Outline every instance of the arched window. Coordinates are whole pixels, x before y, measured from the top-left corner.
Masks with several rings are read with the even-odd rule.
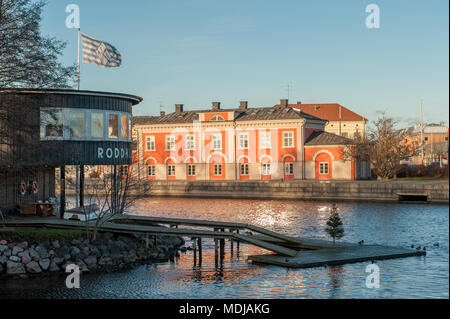
[[[210,120],[211,121],[224,121],[224,118],[223,117],[219,115],[217,115],[213,116]]]

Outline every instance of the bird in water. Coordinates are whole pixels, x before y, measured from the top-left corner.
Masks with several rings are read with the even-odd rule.
[[[439,247],[439,243],[434,243],[433,246],[438,247]]]
[[[411,244],[411,248],[414,248],[414,244]]]
[[[364,240],[362,240],[358,242],[359,245],[363,245],[364,244]]]
[[[417,249],[415,250],[421,250],[421,246],[419,246],[415,248]]]
[[[424,245],[423,250],[424,251],[426,251],[426,247]]]

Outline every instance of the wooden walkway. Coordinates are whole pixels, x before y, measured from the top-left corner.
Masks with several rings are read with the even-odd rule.
[[[246,243],[257,246],[276,254],[249,256],[249,260],[256,263],[260,263],[299,268],[332,265],[373,260],[425,255],[425,251],[420,251],[376,245],[360,245],[349,243],[333,243],[329,241],[314,239],[292,237],[249,224],[221,222],[215,221],[139,216],[131,215],[121,215],[101,224],[98,229],[101,232],[124,233],[140,233],[154,235],[189,237],[194,240],[194,261],[196,257],[197,243],[200,257],[202,249],[201,244],[201,238],[214,238],[216,257],[220,249],[220,256],[224,256],[225,239],[230,240],[232,252],[233,248],[233,241]],[[51,218],[31,217],[27,218],[13,218],[5,221],[5,227],[38,227],[68,229],[83,229],[94,226],[95,221],[87,222],[74,221]]]

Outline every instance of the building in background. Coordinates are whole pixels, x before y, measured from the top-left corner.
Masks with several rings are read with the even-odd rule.
[[[419,147],[418,154],[401,162],[403,163],[413,165],[427,165],[434,163],[442,165],[446,165],[448,162],[448,151],[449,129],[443,121],[439,124],[429,124],[423,125],[423,131],[420,124],[410,127],[406,129],[406,135],[403,141],[407,144],[411,144],[416,143]]]
[[[267,180],[304,179],[351,179],[368,177],[369,172],[367,166],[365,171],[357,170],[359,166],[351,160],[344,160],[344,149],[351,146],[351,140],[324,131],[328,121],[288,106],[288,100],[281,100],[281,104],[276,107],[249,108],[247,101],[242,101],[237,109],[221,109],[219,102],[212,102],[212,108],[194,111],[184,111],[182,104],[176,104],[174,113],[166,114],[162,111],[160,116],[139,116],[133,118],[133,139],[138,143],[132,161],[138,169],[138,174],[144,174],[150,180]]]
[[[299,101],[295,104],[290,104],[288,106],[327,121],[329,122],[325,125],[325,131],[331,133],[349,138],[353,138],[356,132],[365,135],[366,125],[368,120],[364,117],[356,113],[337,103],[323,104],[304,104]],[[273,107],[280,107],[279,103]]]

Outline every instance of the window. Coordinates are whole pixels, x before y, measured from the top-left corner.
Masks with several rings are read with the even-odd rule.
[[[86,137],[85,112],[71,112],[70,115],[70,133],[71,137],[78,138]]]
[[[127,116],[125,115],[121,115],[121,138],[123,139],[127,139],[128,137],[128,125]]]
[[[240,164],[240,175],[249,175],[249,168],[248,163],[242,163],[244,164]]]
[[[248,149],[249,145],[249,137],[248,133],[243,133],[239,135],[239,148],[242,149]]]
[[[213,149],[222,149],[222,135],[220,134],[214,134],[211,136],[212,148]]]
[[[445,141],[448,141],[449,137],[447,136],[445,136],[444,140],[445,138]]]
[[[109,114],[109,126],[108,137],[111,138],[118,138],[118,115],[116,114]]]
[[[293,131],[289,131],[287,132],[283,132],[283,147],[287,148],[288,147],[294,147],[294,133]]]
[[[342,137],[346,137],[347,139],[348,135],[348,132],[342,132]]]
[[[195,176],[195,165],[191,164],[188,164],[188,176]]]
[[[224,121],[224,118],[223,117],[219,115],[217,115],[213,116],[210,120],[211,121]]]
[[[153,136],[146,136],[145,138],[146,142],[145,146],[146,144],[145,150],[148,151],[155,151],[155,136],[151,135]]]
[[[271,147],[271,143],[270,142],[271,136],[270,132],[264,131],[259,133],[259,142],[260,148],[269,148]]]
[[[165,146],[166,150],[174,151],[175,149],[175,136],[171,135],[167,135],[169,136],[166,136],[166,141],[165,139],[166,144]]]
[[[186,142],[185,149],[188,150],[195,150],[195,140],[194,135],[186,135],[186,137],[185,144]]]
[[[41,137],[63,137],[63,115],[62,111],[57,111],[50,110],[41,112],[42,130]]]
[[[327,162],[320,162],[319,165],[319,174],[321,174],[325,175],[329,174],[329,163]]]
[[[104,136],[104,114],[102,113],[95,112],[91,113],[91,137],[96,138],[103,138]]]
[[[265,163],[260,167],[262,167],[261,174],[264,175],[269,175],[271,174],[271,170],[270,163]]]
[[[148,165],[148,176],[153,176],[157,175],[154,173],[156,172],[155,165]]]
[[[175,165],[168,165],[168,176],[175,176]]]
[[[428,141],[428,137],[426,137],[425,136],[424,141]]]
[[[124,165],[120,166],[120,175],[121,177],[125,177],[128,176],[128,167],[127,165]]]
[[[287,175],[291,175],[295,174],[293,172],[293,163],[288,162],[290,163],[285,163],[285,174]]]
[[[214,164],[214,176],[221,176],[222,174],[222,164]]]

